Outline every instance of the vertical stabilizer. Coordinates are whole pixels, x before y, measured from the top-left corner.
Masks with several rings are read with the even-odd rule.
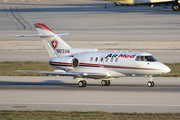
[[[34,25],[38,33],[38,35],[42,35],[41,37],[44,44],[51,58],[52,57],[60,57],[70,55],[70,51],[71,47],[66,43],[58,36],[50,29],[44,24],[42,23],[38,23],[34,24]]]

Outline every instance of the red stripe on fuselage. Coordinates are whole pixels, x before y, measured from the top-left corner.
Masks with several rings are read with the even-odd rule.
[[[101,65],[97,64],[93,64],[85,63],[80,63],[80,65],[84,65],[93,66],[99,66],[103,67],[101,66],[108,67],[117,68],[121,68],[134,69],[139,69],[152,70],[156,70],[158,69],[146,68],[133,67],[121,66],[111,65],[107,65],[99,64]]]
[[[49,63],[56,64],[62,65],[60,64],[67,65],[71,65],[71,63],[58,62],[55,62],[49,61]]]
[[[137,69],[150,70],[157,70],[159,69],[146,68],[134,67],[122,66],[110,65],[106,65],[100,64],[102,65],[97,64],[83,63],[78,64],[81,65],[87,66],[86,65],[91,67],[92,66],[99,67],[99,66],[103,67],[101,66],[107,67],[118,68],[131,69]],[[73,65],[71,63],[57,62],[51,62],[50,60],[50,63],[60,65]]]

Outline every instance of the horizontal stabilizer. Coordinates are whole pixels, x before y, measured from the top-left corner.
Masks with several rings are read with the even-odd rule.
[[[71,35],[68,33],[63,33],[61,34],[49,35],[45,34],[41,34],[29,35],[16,35],[14,36],[21,37],[51,37],[57,35],[58,36]]]
[[[25,72],[38,73],[49,74],[63,76],[74,76],[89,77],[104,77],[109,76],[105,73],[98,73],[84,72],[66,72],[62,70],[47,71],[38,71],[24,70],[15,70],[13,71],[21,72]]]

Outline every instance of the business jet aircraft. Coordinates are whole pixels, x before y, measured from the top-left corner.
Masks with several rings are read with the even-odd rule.
[[[180,8],[179,3],[180,5],[180,1],[178,0],[109,0],[107,1],[114,2],[117,7],[118,5],[118,3],[130,5],[153,5],[151,6],[158,4],[172,4],[172,10],[174,11],[178,11]]]
[[[110,80],[121,77],[128,76],[149,76],[150,80],[147,84],[148,87],[153,87],[154,83],[152,80],[152,76],[155,75],[164,74],[170,72],[170,68],[165,65],[154,58],[153,55],[145,52],[133,52],[111,51],[97,51],[97,49],[76,48],[72,48],[58,36],[68,35],[70,34],[56,34],[43,23],[36,23],[35,26],[38,32],[38,35],[17,35],[20,37],[28,37],[37,36],[41,37],[44,44],[51,58],[49,60],[49,64],[57,68],[60,68],[61,70],[47,71],[43,71],[21,70],[15,70],[21,72],[33,72],[63,76],[71,76],[78,81],[79,87],[86,87],[87,83],[83,78],[89,78],[93,79],[100,80],[102,86],[110,86]]]

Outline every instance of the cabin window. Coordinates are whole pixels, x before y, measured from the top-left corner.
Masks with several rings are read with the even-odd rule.
[[[91,56],[90,61],[93,61],[93,57],[92,58]]]
[[[103,56],[101,59],[101,62],[103,62]]]
[[[106,58],[106,62],[108,62],[108,58]]]
[[[116,57],[115,62],[118,62],[118,58],[117,59]]]
[[[98,61],[98,57],[96,57],[95,61],[97,62]]]
[[[111,62],[113,62],[113,58],[111,58]]]

